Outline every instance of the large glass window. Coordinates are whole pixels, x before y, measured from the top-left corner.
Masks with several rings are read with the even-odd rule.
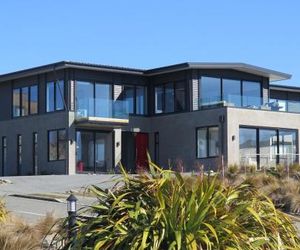
[[[132,86],[124,86],[123,95],[123,99],[125,102],[125,112],[128,114],[133,114],[134,112],[134,87]]]
[[[219,128],[216,126],[212,127],[210,127],[198,128],[196,132],[197,140],[197,158],[200,158],[215,157],[219,155]]]
[[[37,114],[38,110],[38,89],[37,85],[33,85],[33,86],[28,87],[17,88],[13,90],[13,117],[27,116],[30,115]]]
[[[241,81],[239,80],[237,80],[223,79],[223,83],[222,81],[223,87],[223,100],[225,100],[225,101],[233,104],[236,106],[241,106],[241,97],[242,99],[241,92]]]
[[[59,130],[54,130],[48,131],[48,160],[51,161],[64,160],[66,155],[66,133],[65,129],[61,129]]]
[[[201,77],[200,81],[200,85],[199,92],[200,92],[199,105],[205,105],[218,102],[221,101],[221,79],[219,78],[205,77]]]
[[[276,130],[268,129],[260,129],[259,132],[259,143],[260,163],[260,167],[265,167],[276,166],[277,158],[276,160],[277,154],[277,132]]]
[[[164,106],[165,110],[163,110],[167,113],[172,112],[174,112],[174,85],[173,83],[169,83],[165,85],[165,89]]]
[[[186,108],[186,91],[185,82],[176,82],[175,85],[175,110],[178,111],[184,111]]]
[[[286,165],[291,163],[296,162],[297,155],[297,133],[295,130],[291,130],[285,129],[287,130],[279,130],[279,141],[278,139],[279,145],[279,162],[282,164]]]
[[[38,89],[37,85],[35,85],[30,87],[30,114],[37,114],[38,112]]]
[[[94,116],[94,87],[93,83],[80,81],[77,81],[76,90],[76,99],[77,115],[84,116],[82,117]]]
[[[143,115],[144,115],[147,107],[146,106],[146,93],[145,87],[141,86],[137,86],[136,89],[136,114]]]
[[[19,117],[21,114],[21,106],[20,108],[21,102],[21,89],[17,88],[19,89],[14,89],[13,92],[13,116],[15,117]]]
[[[98,117],[110,117],[112,110],[111,103],[112,105],[112,85],[106,84],[97,84],[99,83],[95,84],[95,98],[96,96],[95,103],[95,116]]]
[[[46,93],[47,103],[46,111],[49,112],[57,111],[65,109],[64,108],[64,95],[65,97],[64,88],[64,81],[60,80],[61,81],[52,82],[48,82],[47,85]]]
[[[156,86],[155,89],[155,114],[164,113],[178,112],[186,110],[186,85],[184,81],[180,81],[173,83],[173,82],[162,85]]]
[[[243,87],[243,106],[254,106],[258,107],[262,104],[261,91],[261,86],[260,82],[243,81],[242,84],[243,84],[242,89]]]
[[[239,147],[241,159],[241,164],[244,165],[252,165],[257,166],[257,131],[256,129],[248,128],[240,128],[239,133]]]
[[[240,128],[240,154],[241,164],[250,165],[255,165],[260,168],[265,167],[263,168],[274,167],[280,163],[285,165],[289,165],[297,161],[297,154],[298,150],[297,139],[297,131],[288,129],[275,129],[253,128]]]
[[[162,86],[158,86],[156,87],[155,88],[155,112],[156,114],[163,113],[163,108],[164,92],[164,87]]]

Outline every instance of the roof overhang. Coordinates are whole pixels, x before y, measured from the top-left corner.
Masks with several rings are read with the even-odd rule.
[[[223,69],[234,70],[242,72],[256,75],[268,78],[272,81],[277,81],[290,79],[292,75],[284,73],[252,65],[243,63],[184,63],[182,64],[178,64],[165,67],[158,68],[146,71],[145,73],[148,75],[155,75],[164,73],[168,73],[182,70],[193,69]]]
[[[150,76],[185,70],[192,69],[223,69],[234,70],[242,72],[256,75],[268,78],[272,81],[277,81],[290,79],[291,75],[284,73],[260,67],[248,64],[242,63],[186,63],[178,64],[146,70],[137,69],[96,64],[81,63],[77,62],[62,61],[55,63],[46,65],[28,69],[14,72],[6,74],[0,75],[0,82],[12,80],[25,77],[33,76],[39,74],[47,73],[68,68],[76,69],[91,70],[96,71],[117,73],[138,75],[143,76]]]

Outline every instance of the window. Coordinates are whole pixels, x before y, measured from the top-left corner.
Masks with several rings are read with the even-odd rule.
[[[223,89],[223,100],[227,101],[228,103],[232,103],[236,106],[241,106],[241,97],[242,99],[241,90],[241,81],[239,80],[235,80],[223,79],[222,83]]]
[[[98,117],[110,117],[112,112],[111,104],[112,102],[112,85],[106,84],[95,84],[95,116]]]
[[[297,130],[283,129],[276,129],[254,128],[242,127],[239,132],[240,160],[242,165],[254,165],[258,168],[265,167],[274,167],[280,163],[285,165],[289,165],[297,161],[297,154],[298,150],[297,139]]]
[[[202,77],[201,76],[199,92],[200,91],[199,105],[205,105],[221,101],[221,79],[219,78],[206,77]]]
[[[239,133],[239,147],[241,158],[241,164],[244,165],[253,165],[257,166],[257,130],[254,128],[240,128]]]
[[[33,154],[33,172],[36,176],[38,173],[38,135],[35,131],[33,134],[33,152],[32,150]]]
[[[163,113],[163,106],[164,94],[164,90],[163,86],[158,86],[156,87],[155,88],[155,112],[156,114]]]
[[[197,140],[197,158],[200,158],[215,157],[219,155],[219,128],[216,126],[212,126],[214,127],[210,127],[198,128],[196,132]]]
[[[19,135],[17,137],[17,170],[19,176],[21,174],[22,162],[22,137],[23,136]]]
[[[155,112],[156,114],[163,113],[167,113],[185,111],[186,109],[186,86],[185,82],[181,81],[182,82],[168,83],[164,85],[160,85],[155,87]]]
[[[37,114],[38,112],[38,89],[37,85],[27,87],[17,88],[13,90],[13,117],[27,116],[30,115]]]
[[[6,175],[5,174],[5,170],[7,169],[7,139],[4,135],[2,138],[2,176]]]
[[[60,81],[53,82],[49,82],[47,83],[46,92],[47,92],[46,95],[47,102],[46,107],[46,111],[49,112],[57,111],[65,109],[64,108],[64,95],[65,97],[64,90],[64,81],[60,80]]]
[[[145,94],[146,90],[145,87],[141,86],[137,86],[136,89],[136,114],[141,115],[147,114],[146,113],[146,92]]]
[[[261,91],[261,86],[260,82],[243,81],[242,83],[243,95],[242,99],[243,101],[243,106],[259,106],[262,104]]]
[[[48,160],[51,161],[64,160],[66,156],[66,131],[65,129],[61,129],[59,130],[54,130],[48,131]]]

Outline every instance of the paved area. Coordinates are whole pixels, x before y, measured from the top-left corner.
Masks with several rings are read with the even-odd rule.
[[[102,187],[103,188],[109,188],[114,184],[113,180],[118,177],[114,175],[75,175],[71,176],[57,175],[53,175],[49,176],[31,176],[9,177],[0,177],[3,179],[11,181],[11,184],[0,184],[0,197],[4,198],[7,207],[10,212],[23,218],[32,224],[48,213],[53,213],[54,216],[59,217],[64,217],[67,215],[65,198],[60,200],[64,201],[60,203],[58,202],[44,201],[36,199],[30,199],[10,196],[14,194],[24,194],[28,195],[33,194],[54,193],[65,194],[69,191],[74,191],[83,190],[90,185],[94,184]],[[91,204],[94,200],[88,197],[77,196],[79,208],[80,207]]]

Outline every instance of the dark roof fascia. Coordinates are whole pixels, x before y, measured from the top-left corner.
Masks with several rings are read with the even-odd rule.
[[[53,71],[55,70],[59,70],[67,68],[90,70],[102,71],[118,73],[123,73],[139,75],[143,75],[144,71],[144,70],[129,68],[121,67],[117,67],[105,65],[101,65],[75,62],[62,61],[60,62],[54,63],[36,67],[28,69],[18,71],[6,74],[0,75],[0,82],[2,82],[16,79],[26,77],[32,76],[38,74],[48,73]]]
[[[300,92],[300,87],[285,85],[280,85],[270,84],[270,90],[286,91],[291,92]]]

